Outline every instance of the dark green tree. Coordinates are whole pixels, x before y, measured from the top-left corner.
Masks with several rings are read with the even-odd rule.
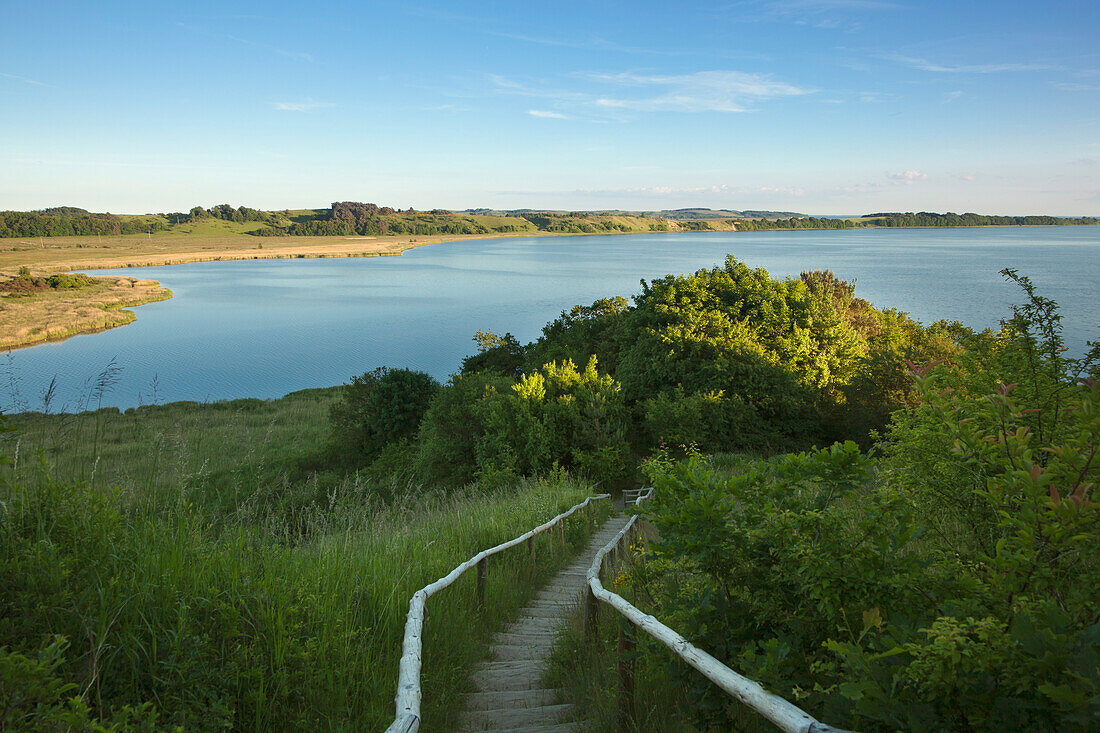
[[[335,452],[351,466],[367,465],[385,447],[394,442],[413,438],[430,403],[441,386],[430,375],[416,370],[379,368],[356,377],[345,387],[343,399],[333,407],[330,416]]]

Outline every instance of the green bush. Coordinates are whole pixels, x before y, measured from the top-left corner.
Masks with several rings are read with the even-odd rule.
[[[353,378],[344,390],[343,399],[331,409],[331,421],[335,453],[344,458],[345,463],[352,466],[368,465],[391,442],[413,438],[433,397],[439,391],[439,385],[429,374],[405,369],[391,369],[382,367]]]
[[[656,598],[657,614],[733,667],[800,704],[821,720],[861,730],[963,731],[1001,729],[1057,731],[1095,729],[1100,723],[1100,558],[1095,551],[1100,535],[1097,452],[1100,447],[1100,384],[1094,378],[1100,347],[1078,360],[1065,358],[1055,303],[1036,295],[1028,280],[1005,271],[1028,295],[997,334],[977,334],[953,364],[912,366],[918,406],[898,413],[885,437],[885,455],[873,465],[852,443],[760,462],[731,477],[718,477],[697,457],[676,464],[660,456],[646,465],[658,492],[649,512],[661,535],[653,560],[666,571],[646,589]],[[727,727],[735,718],[730,701],[708,684],[694,683],[691,706],[702,723]]]
[[[54,289],[79,289],[91,286],[97,284],[94,279],[82,274],[76,274],[61,273],[48,276],[46,279],[47,286]]]
[[[425,416],[419,436],[419,465],[423,480],[458,485],[476,480],[491,485],[524,476],[543,475],[558,465],[608,485],[629,476],[630,458],[625,436],[626,420],[618,383],[609,376],[599,374],[594,356],[582,371],[570,360],[559,364],[552,362],[516,381],[489,371],[455,376],[433,402]]]

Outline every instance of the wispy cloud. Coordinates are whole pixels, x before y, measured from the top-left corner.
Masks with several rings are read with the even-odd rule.
[[[906,170],[908,171],[887,174],[888,178],[898,184],[910,185],[918,181],[926,180],[928,178],[927,174],[916,170]]]
[[[635,96],[623,95],[598,97],[594,103],[599,106],[640,111],[718,112],[743,112],[749,110],[753,102],[777,98],[804,95],[814,91],[773,79],[766,75],[727,70],[717,70],[678,75],[642,75],[630,73],[590,74],[589,78],[601,82],[612,84],[624,90],[629,88],[665,90],[655,95]]]
[[[495,74],[491,74],[487,77],[497,92],[506,94],[556,100],[566,102],[584,102],[589,99],[589,95],[578,92],[553,88],[545,88],[522,82]]]
[[[33,79],[9,73],[0,72],[0,77],[2,77],[18,81],[28,84],[38,86],[50,86],[40,81]]]
[[[904,6],[884,0],[747,0],[731,5],[739,21],[761,22],[782,22],[815,27],[825,30],[858,31],[862,24],[855,16],[872,12],[894,10]]]
[[[311,54],[298,51],[293,51],[269,44],[229,34],[213,31],[187,23],[177,22],[177,26],[191,32],[213,38],[217,38],[260,49],[289,58],[312,63],[314,59]]]
[[[466,112],[470,111],[470,108],[465,106],[448,103],[430,106],[422,108],[425,111],[436,111],[459,112]]]
[[[972,182],[977,180],[977,176],[973,174],[956,174],[954,177],[959,180],[966,182]]]
[[[557,112],[544,110],[531,109],[526,112],[527,114],[533,117],[539,118],[562,119],[568,119],[567,115]]]
[[[971,73],[982,74],[1008,72],[1054,70],[1062,68],[1058,65],[1035,63],[1018,63],[1014,62],[1006,63],[980,64],[946,65],[932,62],[922,58],[912,57],[899,54],[885,54],[883,58],[920,70],[939,73]]]
[[[539,35],[501,31],[483,30],[482,32],[491,36],[548,47],[603,51],[628,55],[637,55],[675,58],[688,57],[704,57],[714,59],[752,59],[758,61],[770,59],[770,54],[751,51],[742,48],[717,50],[710,47],[689,48],[675,47],[663,44],[655,46],[635,45],[624,44],[598,35],[590,34],[578,36]]]
[[[1093,92],[1100,91],[1100,85],[1094,84],[1087,84],[1076,82],[1053,82],[1052,86],[1062,91],[1071,92]]]
[[[278,102],[274,103],[275,109],[280,111],[303,112],[311,112],[318,109],[335,107],[334,103],[321,102],[309,99],[299,102]]]

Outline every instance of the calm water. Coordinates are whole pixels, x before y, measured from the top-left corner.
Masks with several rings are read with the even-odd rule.
[[[101,403],[123,407],[152,402],[279,396],[301,388],[334,385],[381,365],[419,369],[443,379],[458,368],[463,356],[473,351],[472,334],[479,328],[512,333],[524,343],[539,336],[541,326],[569,307],[610,295],[638,293],[639,281],[721,265],[728,253],[778,276],[827,267],[845,279],[857,278],[857,294],[880,306],[898,307],[925,323],[948,317],[978,328],[995,325],[1020,294],[997,273],[1010,266],[1033,278],[1041,293],[1061,303],[1068,346],[1079,355],[1087,339],[1097,339],[1100,320],[1096,283],[1100,281],[1100,227],[975,229],[669,234],[501,239],[420,247],[399,257],[218,262],[95,272],[156,279],[175,292],[174,299],[137,308],[137,322],[124,327],[0,355],[0,404],[5,409],[42,409],[42,395],[56,376],[56,393],[51,409],[80,407],[89,397],[93,380],[111,363],[118,367],[117,379]]]

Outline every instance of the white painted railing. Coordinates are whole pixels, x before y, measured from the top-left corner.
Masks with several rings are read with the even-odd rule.
[[[620,717],[631,718],[634,710],[633,673],[634,627],[638,627],[657,640],[727,693],[760,714],[786,733],[847,733],[819,722],[807,713],[783,698],[769,692],[757,683],[737,673],[706,652],[694,646],[678,633],[658,621],[655,617],[643,613],[620,596],[605,589],[599,578],[606,556],[613,552],[618,556],[624,543],[627,551],[639,517],[635,514],[613,539],[599,551],[586,574],[588,583],[585,606],[585,631],[588,636],[595,636],[597,619],[597,600],[611,606],[631,623],[621,628],[619,637]],[[652,496],[653,489],[625,500],[637,506]]]
[[[426,602],[428,598],[454,583],[461,575],[472,567],[477,567],[477,595],[480,602],[484,601],[486,558],[525,542],[531,547],[535,536],[558,527],[564,544],[564,520],[573,514],[587,507],[592,501],[610,499],[610,493],[590,497],[561,514],[520,536],[479,553],[455,568],[447,575],[415,592],[410,600],[404,635],[402,656],[399,663],[398,687],[395,698],[396,716],[392,724],[386,729],[386,733],[416,733],[420,727],[421,688],[422,636]]]

